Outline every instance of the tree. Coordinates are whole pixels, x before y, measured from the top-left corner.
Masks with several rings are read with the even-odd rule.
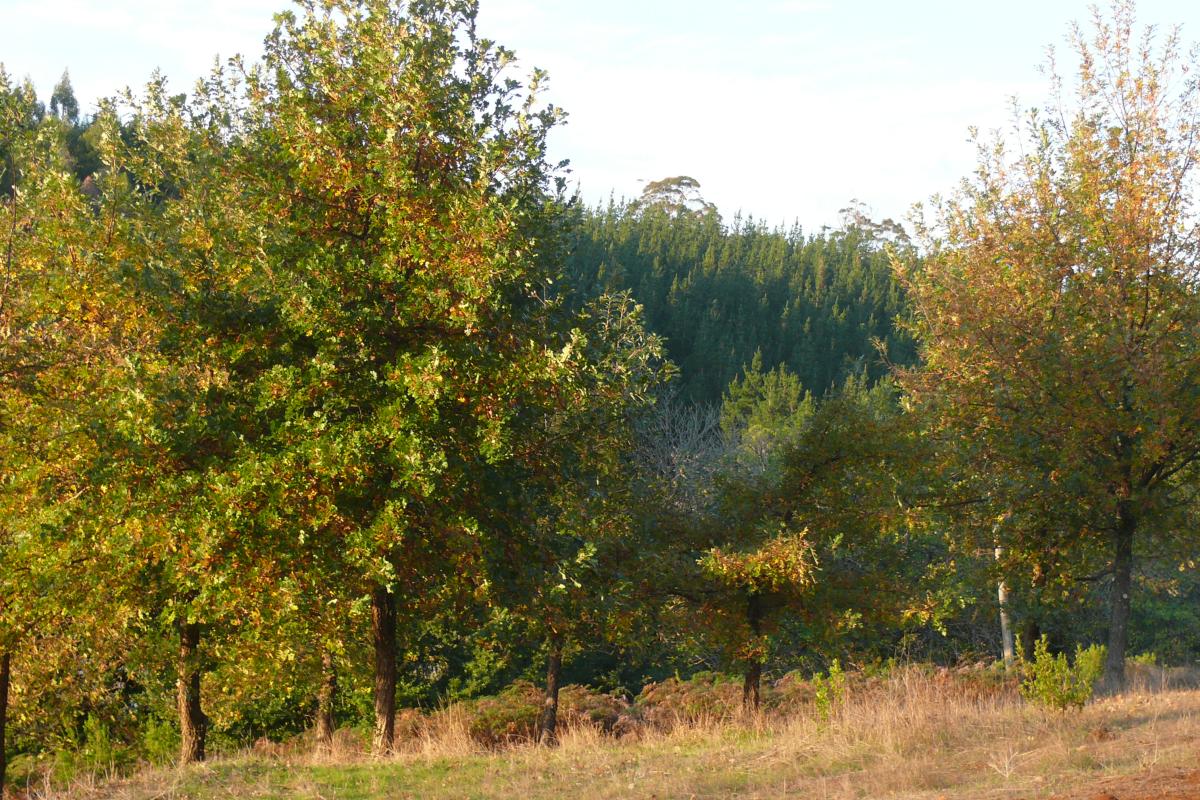
[[[249,114],[264,143],[249,191],[277,222],[267,246],[270,268],[279,282],[282,337],[291,353],[262,386],[277,455],[302,468],[283,479],[304,482],[325,516],[313,535],[336,535],[361,584],[347,589],[370,596],[375,670],[375,752],[388,752],[393,747],[398,633],[448,581],[474,575],[481,544],[489,534],[464,508],[488,466],[510,458],[520,433],[514,430],[524,391],[555,370],[556,353],[546,340],[547,278],[552,278],[544,233],[555,184],[544,154],[546,133],[560,115],[535,103],[539,72],[527,88],[501,75],[513,54],[475,35],[476,3],[460,0],[402,3],[385,0],[302,2],[301,14],[284,13],[267,43],[264,68],[252,81]]]
[[[1066,105],[1056,76],[1054,100],[1046,110],[1028,113],[1015,155],[1000,141],[979,143],[979,168],[952,199],[936,203],[934,220],[919,231],[930,258],[924,265],[897,263],[899,273],[912,298],[924,365],[901,373],[901,381],[917,400],[934,409],[938,427],[958,441],[974,470],[994,476],[996,517],[1008,510],[1020,515],[1022,498],[1053,497],[1067,504],[1045,503],[1042,524],[1018,527],[1019,531],[1064,530],[1056,549],[1070,554],[1074,567],[1103,546],[1112,580],[1106,680],[1115,687],[1123,682],[1137,544],[1158,540],[1178,545],[1188,541],[1178,517],[1190,502],[1200,447],[1200,235],[1196,225],[1195,164],[1200,152],[1200,89],[1175,32],[1160,40],[1151,28],[1136,35],[1133,5],[1118,1],[1109,20],[1096,13],[1091,38],[1075,27],[1072,40],[1081,62],[1073,105]],[[1005,552],[1031,556],[1030,540],[1015,539]]]
[[[673,370],[663,359],[661,339],[644,331],[640,307],[623,294],[598,298],[571,319],[576,324],[564,337],[556,370],[524,401],[519,424],[525,439],[512,458],[494,470],[489,482],[494,491],[481,498],[480,519],[505,532],[491,570],[498,602],[545,639],[547,653],[545,699],[539,739],[546,744],[556,743],[558,695],[564,656],[583,639],[619,641],[623,617],[634,612],[629,568],[642,557],[632,514],[633,475],[627,454],[632,447],[635,423],[655,401],[655,392]]]
[[[53,116],[72,126],[76,125],[79,120],[79,105],[72,87],[68,71],[65,70],[52,92],[49,104],[49,112]]]
[[[785,364],[811,391],[821,394],[865,367],[872,380],[886,375],[887,367],[873,343],[876,339],[885,342],[888,361],[899,364],[913,363],[913,342],[896,322],[905,309],[905,300],[886,253],[887,245],[911,253],[902,232],[889,222],[873,223],[862,212],[848,219],[842,229],[806,235],[798,226],[771,229],[755,219],[738,216],[724,224],[717,215],[672,214],[658,203],[644,200],[581,211],[567,258],[567,277],[585,298],[628,289],[645,309],[648,327],[666,338],[669,356],[682,372],[677,390],[684,401],[716,405],[729,384],[759,351],[766,369]]]
[[[94,470],[98,450],[93,432],[98,422],[113,412],[111,384],[124,370],[120,363],[127,330],[114,312],[113,287],[90,246],[102,227],[69,168],[64,127],[41,117],[29,87],[14,88],[0,69],[0,150],[4,157],[4,187],[0,194],[0,709],[0,751],[4,750],[8,720],[38,718],[38,702],[49,695],[79,699],[77,678],[109,664],[111,633],[124,621],[121,612],[105,607],[90,576],[109,574],[114,565],[104,548],[96,546],[106,526],[96,518],[105,477]],[[53,691],[36,676],[56,670],[69,674]],[[14,686],[28,701],[10,708],[8,692]],[[0,753],[0,784],[4,759]]]
[[[700,182],[689,176],[676,176],[648,182],[644,188],[641,197],[633,205],[633,210],[639,211],[654,210],[664,213],[671,218],[682,216],[691,216],[699,218],[710,217],[718,218],[715,205],[704,199],[700,191]]]

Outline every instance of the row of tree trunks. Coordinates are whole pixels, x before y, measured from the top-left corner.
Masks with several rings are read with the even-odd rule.
[[[380,756],[395,750],[395,703],[397,664],[395,596],[384,587],[376,587],[372,593],[372,632],[375,656],[375,724],[373,752]],[[200,695],[201,668],[199,662],[200,624],[187,622],[179,624],[178,698],[181,735],[181,763],[204,761],[207,726]],[[1132,546],[1136,520],[1123,503],[1114,541],[1114,592],[1104,686],[1111,691],[1124,686],[1124,657],[1127,646],[1132,567]],[[555,634],[550,636],[543,709],[540,722],[539,741],[549,746],[557,742],[557,719],[563,648],[562,636]],[[336,680],[331,653],[322,653],[322,683],[318,693],[316,736],[320,747],[330,750],[335,726],[334,707]],[[748,662],[744,673],[743,704],[746,711],[757,711],[761,703],[762,662],[754,660]],[[4,778],[4,742],[10,666],[9,655],[0,656],[0,788]],[[1012,664],[1013,635],[1008,613],[1008,593],[1003,581],[999,586],[1004,664]],[[1021,627],[1021,644],[1025,655],[1031,654],[1040,630],[1035,619],[1027,619]],[[747,618],[752,634],[759,636],[762,616],[759,597],[750,595],[747,605]]]

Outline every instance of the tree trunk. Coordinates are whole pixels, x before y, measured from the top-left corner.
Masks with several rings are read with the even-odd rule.
[[[204,761],[207,723],[201,704],[201,672],[199,646],[200,642],[200,627],[198,623],[181,621],[178,626],[180,643],[177,667],[177,694],[181,739],[180,764]]]
[[[1114,552],[1113,569],[1114,577],[1108,647],[1104,678],[1104,686],[1107,691],[1115,692],[1125,688],[1125,660],[1128,641],[1128,626],[1131,608],[1131,598],[1133,555],[1133,541],[1137,522],[1128,500],[1121,500],[1118,507],[1118,522],[1114,535]]]
[[[1020,638],[1021,653],[1023,658],[1028,659],[1032,659],[1035,645],[1041,635],[1041,630],[1037,620],[1032,617],[1028,617],[1023,622],[1021,627]]]
[[[10,656],[7,652],[0,656],[0,797],[4,797],[7,759],[6,746],[6,728],[10,681]]]
[[[1008,592],[1005,581],[1001,578],[998,584],[998,600],[1000,616],[1002,655],[1003,662],[1006,669],[1011,669],[1015,660],[1013,632],[1009,611]],[[1001,560],[1004,552],[1002,547],[995,547],[995,557],[997,561]]]
[[[542,745],[551,746],[557,743],[557,718],[562,659],[562,636],[558,634],[551,634],[549,641],[549,647],[543,708],[540,723],[539,741]]]
[[[329,753],[332,749],[333,737],[335,729],[334,706],[336,694],[336,676],[332,656],[327,650],[322,653],[322,680],[317,699],[316,730],[316,738],[319,750]]]
[[[762,665],[760,661],[752,661],[747,666],[744,674],[743,695],[743,708],[747,711],[758,711],[760,704]]]
[[[744,675],[743,696],[743,707],[746,712],[758,712],[760,705],[762,666],[762,659],[756,655],[747,663]],[[756,640],[756,647],[761,637],[762,627],[762,620],[764,615],[761,597],[756,593],[751,593],[747,599],[747,620],[752,634]]]
[[[377,757],[393,752],[394,744],[395,704],[397,669],[396,634],[396,598],[384,587],[376,587],[372,593],[372,631],[375,659],[375,682],[374,691],[375,723],[372,750]]]

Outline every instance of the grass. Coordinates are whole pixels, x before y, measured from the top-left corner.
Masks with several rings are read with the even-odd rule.
[[[301,798],[339,800],[486,798],[756,798],[1019,798],[1056,796],[1125,776],[1164,774],[1193,765],[1200,742],[1200,688],[1169,687],[1164,679],[1146,682],[1125,695],[1097,700],[1078,712],[1050,712],[1025,704],[1010,685],[964,682],[946,674],[910,667],[881,680],[859,682],[825,720],[812,707],[755,717],[694,720],[665,729],[648,728],[618,739],[584,726],[569,729],[556,749],[520,745],[489,752],[467,736],[465,721],[451,715],[406,743],[404,752],[385,760],[372,760],[354,749],[348,736],[334,755],[315,755],[299,747],[261,748],[185,769],[146,769],[127,779],[84,782],[65,792],[37,791],[36,796],[143,800],[239,798]]]

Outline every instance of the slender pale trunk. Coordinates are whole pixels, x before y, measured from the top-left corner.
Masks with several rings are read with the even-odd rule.
[[[757,657],[747,662],[744,674],[743,691],[743,710],[752,712],[756,712],[760,709],[761,691],[762,661]],[[751,593],[747,600],[747,620],[752,634],[755,638],[757,643],[761,636],[763,612],[761,597],[756,593]]]
[[[7,652],[0,655],[0,797],[4,796],[7,760],[6,745],[6,728],[10,681],[10,656]]]
[[[335,729],[334,704],[336,696],[336,674],[332,656],[326,649],[322,654],[322,681],[317,695],[316,737],[318,748],[327,753],[332,750],[333,737]]]
[[[179,652],[177,664],[177,697],[181,737],[180,764],[204,761],[205,757],[207,722],[201,703],[200,627],[198,623],[182,621],[178,625],[179,639]]]
[[[1009,601],[1008,590],[1005,582],[1002,577],[998,583],[998,599],[1000,618],[1002,654],[1003,662],[1006,669],[1011,669],[1015,660],[1013,630],[1009,610]],[[997,561],[1002,560],[1004,549],[998,546],[995,550],[995,557]]]
[[[1104,678],[1105,689],[1117,692],[1125,687],[1125,660],[1128,642],[1128,627],[1131,609],[1132,570],[1133,564],[1133,542],[1137,521],[1129,500],[1121,500],[1118,506],[1118,523],[1114,533],[1114,550],[1113,569],[1114,577],[1108,647]]]
[[[549,638],[549,647],[543,707],[540,723],[539,742],[547,746],[557,744],[557,719],[562,660],[563,641],[561,634],[551,634]]]
[[[375,660],[375,678],[374,693],[375,723],[372,750],[376,756],[390,754],[394,748],[396,680],[397,675],[396,618],[396,597],[384,587],[376,587],[372,593],[372,632]]]

